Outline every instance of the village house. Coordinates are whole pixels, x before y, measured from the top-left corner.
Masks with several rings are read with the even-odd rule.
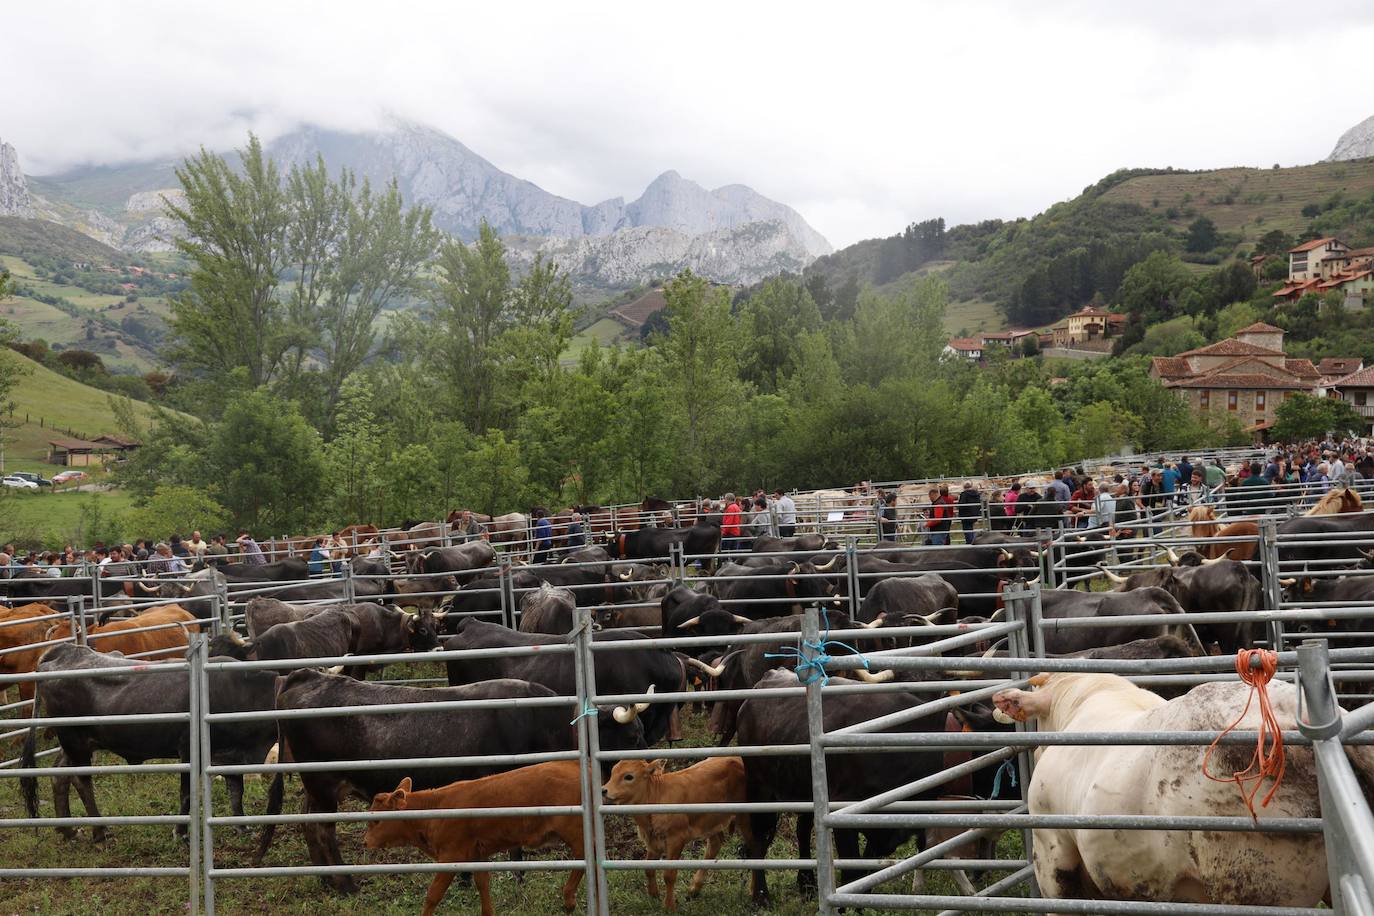
[[[1309,359],[1288,358],[1283,351],[1284,329],[1260,322],[1242,329],[1230,338],[1171,357],[1153,357],[1150,374],[1185,399],[1195,412],[1217,419],[1230,415],[1237,418],[1249,432],[1261,431],[1272,426],[1278,404],[1297,393],[1313,393],[1321,381],[1321,374]]]
[[[1335,238],[1321,238],[1304,243],[1289,250],[1289,283],[1306,281],[1313,279],[1328,279],[1337,269],[1336,265],[1342,263],[1342,257],[1350,250],[1348,245]]]
[[[981,338],[975,337],[966,337],[964,338],[951,338],[942,350],[942,355],[958,357],[974,361],[981,360],[983,353],[983,342]]]
[[[1358,369],[1333,383],[1333,394],[1348,403],[1364,419],[1365,427],[1362,431],[1362,435],[1374,435],[1374,367]]]
[[[1322,238],[1305,243],[1289,250],[1289,277],[1287,283],[1273,294],[1277,300],[1296,301],[1309,293],[1322,295],[1335,291],[1342,293],[1342,306],[1348,310],[1362,310],[1374,289],[1374,248],[1351,249],[1344,242],[1334,238]]]
[[[1111,339],[1119,336],[1128,318],[1126,314],[1112,313],[1096,306],[1088,306],[1070,315],[1051,330],[1053,347],[1064,348],[1109,350],[1112,346]]]
[[[973,337],[959,338],[951,338],[943,349],[943,355],[956,356],[976,361],[981,359],[994,348],[1001,348],[1017,355],[1025,340],[1035,337],[1038,344],[1040,336],[1035,330],[1013,330],[1004,332],[986,332]]]

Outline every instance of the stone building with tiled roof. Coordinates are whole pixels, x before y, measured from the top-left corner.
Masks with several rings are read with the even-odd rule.
[[[1367,435],[1374,435],[1374,367],[1360,368],[1330,384],[1334,394],[1351,405],[1364,419],[1366,426],[1363,432]]]
[[[1322,375],[1311,360],[1287,357],[1283,350],[1284,330],[1261,322],[1242,329],[1233,337],[1171,357],[1157,357],[1152,360],[1151,375],[1183,397],[1195,411],[1216,418],[1234,416],[1250,431],[1264,430],[1272,424],[1277,404],[1296,393],[1312,393],[1322,382]]]

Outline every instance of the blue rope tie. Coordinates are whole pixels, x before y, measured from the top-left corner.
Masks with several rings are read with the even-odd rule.
[[[1009,774],[1011,787],[1016,787],[1018,783],[1017,769],[1012,759],[1008,759],[1003,762],[996,772],[993,785],[992,794],[993,799],[1000,797],[1002,779],[1004,774]]]
[[[593,706],[589,703],[584,703],[584,708],[580,713],[571,720],[570,725],[576,725],[582,719],[589,716],[595,717],[599,715],[599,709]]]
[[[827,652],[827,647],[835,646],[847,649],[850,653],[859,657],[865,670],[869,670],[869,662],[857,649],[845,643],[828,639],[830,628],[827,608],[821,608],[823,623],[823,631],[819,640],[815,642],[800,640],[800,647],[783,646],[777,653],[765,653],[764,658],[788,658],[797,660],[795,671],[799,681],[804,685],[809,685],[818,681],[825,687],[831,679],[825,669],[826,663],[832,660],[832,656]],[[817,653],[809,658],[801,650],[801,645]]]

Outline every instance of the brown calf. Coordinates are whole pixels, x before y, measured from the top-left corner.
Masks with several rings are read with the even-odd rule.
[[[49,646],[34,646],[50,638],[60,638],[62,634],[51,637],[47,635],[54,626],[54,622],[49,620],[33,622],[32,618],[46,617],[58,612],[45,604],[31,603],[15,608],[0,608],[0,650],[20,649],[0,655],[0,674],[17,674],[35,671],[40,657]],[[36,682],[19,682],[20,700],[33,700]],[[4,697],[8,690],[7,685],[0,685],[0,697]]]
[[[603,789],[604,798],[615,804],[694,804],[746,802],[745,765],[740,757],[710,757],[681,771],[666,772],[666,760],[623,760],[617,763]],[[721,812],[634,815],[639,835],[649,858],[679,859],[686,844],[698,839],[707,840],[706,859],[715,859],[733,826],[743,832],[748,830],[748,817]],[[675,890],[677,870],[664,870],[665,908],[671,912],[677,909]],[[706,869],[697,869],[687,896],[692,897],[699,893],[705,881]],[[647,891],[655,900],[659,897],[655,870],[646,869]]]
[[[530,816],[449,819],[385,820],[369,823],[365,835],[366,848],[417,847],[440,863],[482,861],[499,852],[522,849],[537,849],[557,839],[571,848],[573,860],[584,855],[582,824],[580,816]],[[538,764],[482,778],[455,782],[438,789],[412,791],[410,777],[404,778],[395,792],[376,794],[370,807],[373,811],[524,806],[579,806],[583,802],[577,761],[558,761]],[[456,872],[436,873],[426,895],[422,916],[431,916],[442,901]],[[489,872],[478,871],[473,876],[480,895],[482,916],[493,916]],[[573,869],[563,887],[564,908],[569,913],[576,907],[576,893],[584,872]]]
[[[87,645],[93,650],[105,653],[120,652],[127,657],[137,656],[148,659],[164,659],[180,657],[188,645],[186,632],[200,632],[195,615],[175,603],[152,608],[133,617],[112,619],[87,631]],[[47,640],[71,634],[72,626],[70,622],[56,624],[48,631]],[[160,629],[135,632],[129,631],[161,624],[183,624]]]

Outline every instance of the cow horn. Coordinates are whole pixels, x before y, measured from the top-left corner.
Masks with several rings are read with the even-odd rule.
[[[181,595],[184,597],[189,596],[194,590],[194,584],[190,585],[181,585]]]
[[[746,625],[753,622],[751,618],[738,615],[732,615],[733,621],[742,625]]]
[[[931,625],[937,625],[936,621],[948,612],[955,611],[957,610],[954,608],[945,607],[931,614],[920,618]]]
[[[996,609],[993,615],[989,618],[989,622],[1000,622],[1005,620],[1005,607]]]
[[[1374,549],[1364,550],[1356,548],[1365,558],[1369,560],[1374,561]]]
[[[1281,586],[1286,588],[1294,585],[1298,582],[1298,578],[1282,578],[1278,580]]]
[[[1005,637],[994,642],[981,656],[983,658],[992,658],[997,650],[1010,641]]]
[[[998,707],[994,707],[992,715],[995,721],[1004,725],[1014,725],[1016,720],[1011,717]]]
[[[618,578],[622,581],[631,581],[633,577],[633,570],[628,570],[622,574]]]
[[[1002,559],[1009,562],[1014,558],[1013,554],[1009,551],[1004,548],[999,549],[999,553]]]
[[[859,680],[866,683],[874,684],[887,682],[893,679],[895,672],[890,669],[885,670],[875,674],[865,669],[858,669],[856,673]]]
[[[150,587],[140,580],[137,584],[141,591],[142,591],[146,594],[159,594],[161,590],[157,587]]]
[[[1202,560],[1202,565],[1206,566],[1230,559],[1231,552],[1236,548],[1232,547],[1226,550],[1223,554],[1215,558]]]
[[[651,704],[650,702],[635,703],[632,707],[618,706],[613,710],[613,719],[620,724],[629,724],[637,719],[640,714],[648,709]],[[653,694],[656,686],[651,684],[647,691],[648,694]]]
[[[1166,552],[1171,565],[1176,565],[1180,562],[1180,558],[1171,547],[1166,547]]]
[[[820,572],[828,572],[834,569],[835,565],[840,558],[841,554],[836,554],[827,564],[815,566],[815,569]]]
[[[1124,577],[1116,574],[1111,570],[1104,566],[1098,565],[1101,572],[1113,583],[1117,585],[1121,585],[1128,582],[1128,577]]]
[[[866,623],[860,622],[859,627],[867,629],[875,628],[879,628],[882,626],[884,619],[884,615],[880,614],[872,621]]]
[[[339,665],[331,667],[325,669],[325,673],[334,675],[338,675],[342,673],[344,669],[345,665]]]
[[[451,612],[447,611],[433,611],[432,614],[433,618],[437,620],[443,620]]]
[[[700,623],[700,616],[698,615],[679,625],[678,629],[686,630],[695,628]]]
[[[713,677],[720,677],[724,672],[726,667],[723,663],[714,667],[710,666],[696,658],[688,656],[685,660],[690,664]]]

